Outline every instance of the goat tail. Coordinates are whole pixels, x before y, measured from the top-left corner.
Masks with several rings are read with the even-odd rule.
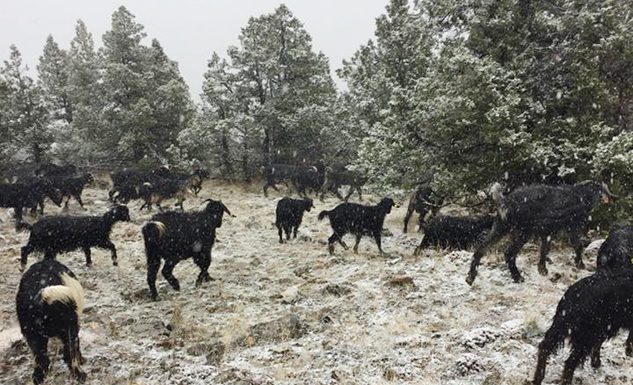
[[[323,211],[321,211],[318,216],[318,220],[322,220],[323,219],[329,215],[329,211],[325,210]]]
[[[49,306],[57,302],[61,302],[75,307],[78,318],[82,314],[84,307],[84,291],[81,285],[77,280],[66,273],[62,273],[60,277],[63,284],[59,285],[49,286],[43,289],[41,293],[42,298]]]
[[[31,224],[22,221],[18,221],[15,225],[15,230],[18,231],[31,231],[33,227]]]
[[[159,238],[165,235],[166,231],[166,226],[161,222],[155,221],[151,221],[145,223],[142,228],[142,233],[145,241],[156,238]]]
[[[543,339],[539,345],[539,350],[542,351],[548,355],[554,353],[558,350],[563,347],[566,338],[568,334],[566,323],[561,319],[556,316],[551,326],[547,331]]]

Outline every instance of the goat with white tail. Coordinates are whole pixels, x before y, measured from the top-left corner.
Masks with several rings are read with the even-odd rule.
[[[64,265],[52,259],[45,259],[32,265],[24,274],[21,279],[16,300],[18,318],[21,330],[35,358],[35,368],[32,375],[33,383],[38,384],[44,382],[49,369],[50,361],[47,354],[48,339],[54,337],[59,338],[63,344],[63,358],[70,370],[74,378],[81,382],[85,381],[86,375],[81,366],[84,360],[81,354],[79,340],[79,323],[84,307],[84,291],[73,272]]]
[[[173,270],[178,262],[184,259],[193,258],[195,264],[201,269],[196,282],[196,286],[211,279],[208,272],[211,260],[211,250],[215,241],[216,231],[222,224],[223,213],[233,216],[228,209],[222,202],[209,199],[204,210],[196,212],[166,212],[155,215],[142,228],[147,260],[147,281],[152,299],[157,299],[156,281],[162,258],[165,262],[161,273],[175,291],[180,289],[180,284],[173,274]]]

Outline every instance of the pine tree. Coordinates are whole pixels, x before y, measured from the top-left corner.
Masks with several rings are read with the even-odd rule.
[[[42,99],[42,92],[30,77],[25,74],[26,69],[22,64],[22,58],[21,54],[15,45],[11,45],[10,59],[5,61],[1,72],[10,92],[6,97],[6,105],[4,109],[4,120],[11,139],[12,152],[23,150],[36,162],[41,162],[52,141],[52,137],[47,129],[48,119],[48,114]]]
[[[46,41],[43,53],[39,59],[39,63],[37,67],[39,85],[43,91],[44,99],[51,114],[51,119],[62,119],[69,123],[72,121],[72,108],[68,92],[69,87],[68,80],[69,76],[68,59],[67,53],[61,49],[50,34]]]
[[[181,133],[180,140],[191,156],[204,157],[203,148],[211,149],[211,160],[218,165],[225,175],[234,175],[238,172],[245,180],[249,180],[260,165],[272,162],[283,163],[315,162],[324,156],[324,146],[333,130],[333,118],[336,93],[330,74],[327,58],[321,53],[313,52],[309,35],[286,6],[281,5],[273,13],[251,18],[239,36],[240,46],[228,48],[228,61],[215,53],[209,62],[203,87],[203,107],[194,125]]]
[[[103,134],[99,140],[112,154],[116,154],[119,160],[154,163],[164,161],[168,155],[167,150],[189,119],[191,114],[191,105],[187,88],[178,70],[176,63],[168,59],[159,43],[155,40],[150,48],[140,44],[145,35],[143,26],[137,23],[134,16],[123,5],[112,15],[112,29],[103,35],[104,46],[101,51],[104,64],[104,98],[107,102],[103,110]]]
[[[300,108],[310,105],[324,105],[333,101],[336,93],[329,72],[329,66],[326,56],[312,52],[311,39],[300,21],[296,19],[285,5],[281,5],[273,13],[250,19],[239,36],[241,47],[231,47],[228,53],[244,93],[250,97],[254,103],[249,109],[249,115],[253,117],[256,126],[261,128],[263,134],[261,158],[265,164],[271,162],[274,154],[274,161],[294,162],[310,155],[293,149],[293,144],[297,144],[295,133],[300,133],[301,128],[284,126],[282,117],[291,115]]]

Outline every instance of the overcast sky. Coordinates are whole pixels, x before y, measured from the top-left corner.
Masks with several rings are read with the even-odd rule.
[[[9,58],[9,46],[14,43],[20,51],[33,76],[47,36],[51,33],[56,41],[63,49],[68,49],[75,32],[76,20],[82,19],[93,36],[96,47],[101,47],[103,33],[110,29],[112,13],[122,4],[136,17],[136,21],[144,26],[148,39],[143,43],[148,44],[151,38],[157,38],[170,58],[177,61],[182,75],[189,86],[192,97],[198,102],[207,61],[214,50],[224,57],[229,46],[237,44],[240,31],[250,17],[272,12],[281,3],[286,4],[312,37],[314,50],[323,52],[330,60],[330,67],[337,85],[341,85],[334,72],[341,64],[342,60],[350,57],[363,44],[373,37],[376,17],[383,13],[388,0],[173,0],[96,0],[0,0],[0,58],[3,62]]]

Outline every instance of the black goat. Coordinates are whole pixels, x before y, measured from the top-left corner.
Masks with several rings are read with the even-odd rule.
[[[582,279],[575,283],[565,292],[558,305],[552,324],[539,345],[538,358],[533,384],[540,385],[543,380],[548,357],[564,345],[565,340],[569,337],[571,345],[571,352],[564,366],[562,378],[562,385],[571,385],[574,372],[577,366],[583,363],[591,353],[591,365],[595,368],[600,366],[600,350],[602,343],[606,340],[614,337],[620,329],[629,329],[629,334],[626,344],[626,356],[633,356],[633,269],[629,268],[618,270],[603,269],[591,276]]]
[[[597,269],[615,269],[632,266],[633,262],[633,225],[626,225],[614,229],[609,232],[608,236],[599,249],[597,257]]]
[[[311,191],[317,194],[321,192],[325,178],[324,170],[325,166],[321,161],[315,166],[298,166],[294,178],[293,176],[293,181],[298,193],[302,197],[307,197],[307,192]]]
[[[298,227],[300,226],[304,212],[308,212],[314,207],[312,199],[293,199],[286,197],[278,202],[276,209],[276,220],[275,224],[278,229],[279,239],[279,243],[283,243],[282,230],[285,231],[287,240],[290,240],[291,232],[295,233],[293,234],[296,239]]]
[[[141,186],[134,182],[124,182],[111,190],[112,194],[111,199],[114,203],[120,203],[127,204],[131,200],[141,199],[140,190]]]
[[[485,215],[478,217],[458,217],[446,216],[436,217],[424,225],[424,236],[420,244],[415,250],[413,255],[419,255],[422,250],[431,246],[449,247],[459,249],[467,248],[481,241],[483,234],[491,228],[494,221],[494,216],[490,215]]]
[[[173,269],[180,260],[193,258],[194,262],[200,269],[200,273],[196,281],[196,286],[211,279],[208,272],[211,260],[211,250],[215,240],[216,229],[221,227],[224,212],[232,216],[228,209],[222,202],[209,199],[205,210],[198,212],[166,212],[155,215],[142,228],[147,260],[147,281],[152,299],[157,299],[156,282],[157,275],[162,259],[166,260],[161,273],[174,290],[180,290],[179,281],[173,276]]]
[[[292,189],[291,190],[290,184],[294,182],[296,178],[298,167],[293,165],[283,164],[273,164],[268,166],[263,167],[263,172],[266,182],[263,188],[264,196],[268,196],[267,192],[269,187],[272,187],[275,191],[279,191],[276,185],[280,183],[284,183],[290,193]]]
[[[431,213],[430,218],[434,217],[440,209],[443,202],[443,198],[437,196],[428,184],[425,184],[418,187],[414,193],[410,196],[408,208],[404,220],[404,227],[403,232],[407,234],[408,222],[415,211],[419,214],[419,231],[421,231],[427,216],[427,214]]]
[[[62,193],[62,197],[68,198],[65,203],[65,207],[67,208],[71,197],[74,197],[77,202],[78,202],[83,209],[84,207],[81,197],[84,188],[87,185],[94,182],[94,177],[91,173],[87,173],[79,177],[70,178],[54,179],[52,181],[53,185]]]
[[[151,183],[165,177],[169,174],[169,170],[166,166],[162,166],[152,171],[132,170],[126,170],[115,172],[111,172],[110,175],[113,185],[112,189],[109,192],[109,200],[113,200],[114,193],[120,192],[124,185],[127,192],[130,187],[134,188],[138,188],[145,183]]]
[[[119,221],[130,221],[128,207],[121,205],[117,205],[101,216],[53,216],[43,218],[33,224],[20,223],[16,227],[20,229],[27,229],[31,232],[28,242],[21,250],[21,268],[26,267],[28,255],[34,251],[44,251],[44,259],[54,259],[58,253],[82,249],[86,257],[86,265],[90,266],[92,262],[91,257],[91,247],[105,248],[111,251],[113,265],[117,265],[117,255],[115,246],[109,239],[113,225]]]
[[[588,224],[591,211],[601,196],[608,202],[609,198],[615,198],[606,185],[592,181],[587,181],[573,186],[558,186],[536,185],[519,188],[504,197],[500,197],[501,201],[498,204],[498,213],[490,233],[473,254],[470,270],[466,280],[467,284],[472,284],[476,278],[478,265],[486,250],[508,233],[512,233],[512,241],[505,253],[506,262],[514,282],[520,282],[524,280],[516,266],[516,258],[519,251],[528,240],[535,236],[541,239],[540,259],[538,266],[539,274],[547,275],[546,259],[550,246],[551,236],[563,230],[568,232],[570,241],[576,251],[575,263],[578,268],[583,268],[582,255],[583,245],[580,236]]]
[[[363,235],[373,235],[381,255],[383,255],[383,251],[381,247],[381,236],[384,220],[387,214],[391,212],[392,207],[396,206],[394,201],[390,198],[383,198],[376,206],[368,206],[352,203],[344,203],[329,211],[322,211],[318,216],[319,221],[329,216],[331,226],[334,232],[328,239],[328,250],[331,255],[334,251],[334,242],[338,241],[346,251],[348,248],[342,239],[345,234],[350,233],[356,235],[356,241],[353,252],[357,253],[360,240]]]
[[[53,163],[42,163],[35,171],[35,175],[49,178],[58,177],[71,177],[75,175],[77,171],[76,165],[71,164],[60,166]]]
[[[163,200],[171,198],[177,198],[176,206],[179,206],[181,210],[184,210],[183,205],[186,195],[192,193],[193,186],[199,183],[200,180],[198,176],[189,176],[184,179],[162,179],[158,178],[152,182],[147,182],[140,186],[139,190],[139,196],[144,200],[144,204],[141,206],[140,211],[146,206],[150,211],[152,208],[152,204],[155,204],[162,210],[161,204]]]
[[[57,206],[61,206],[63,198],[61,192],[55,188],[51,182],[45,179],[39,179],[29,183],[0,184],[0,207],[9,208],[14,208],[14,216],[17,221],[22,221],[22,216],[23,208],[29,208],[35,210],[39,204],[43,211],[43,200],[47,195]]]
[[[210,173],[206,170],[197,168],[191,173],[180,172],[170,171],[161,176],[166,179],[185,180],[192,180],[190,187],[193,193],[196,195],[201,191],[203,181],[210,178]]]
[[[359,193],[359,198],[362,202],[362,187],[367,181],[367,177],[357,171],[343,170],[337,170],[331,167],[326,167],[325,172],[325,179],[321,198],[323,198],[323,194],[327,191],[333,191],[338,198],[347,202],[355,190]],[[350,188],[347,195],[343,198],[340,194],[339,189],[342,186],[349,186]]]
[[[81,382],[85,381],[86,375],[80,368],[84,361],[80,350],[79,333],[79,322],[84,306],[84,293],[82,287],[71,270],[62,264],[54,260],[43,260],[32,265],[24,274],[21,279],[16,299],[17,314],[21,330],[35,358],[35,368],[32,375],[33,383],[38,384],[43,383],[49,370],[50,363],[47,353],[47,349],[49,338],[59,338],[63,344],[63,358],[70,370],[74,378]]]

